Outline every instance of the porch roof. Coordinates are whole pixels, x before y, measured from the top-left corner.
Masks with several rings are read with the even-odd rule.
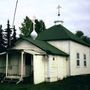
[[[0,52],[0,55],[2,55],[6,54],[6,52],[2,52],[1,54]]]
[[[29,42],[30,43],[31,43],[36,46],[43,50],[44,51],[48,54],[54,55],[67,56],[65,57],[70,56],[68,54],[60,50],[55,47],[44,41],[36,40],[34,40],[29,37],[25,38],[25,37],[21,38],[20,37],[19,41],[25,40]]]

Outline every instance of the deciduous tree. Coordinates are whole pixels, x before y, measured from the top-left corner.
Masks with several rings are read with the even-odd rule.
[[[21,36],[26,36],[24,37],[30,36],[30,35],[33,30],[33,23],[31,19],[28,19],[30,18],[26,16],[26,17],[21,25],[20,29],[21,31]]]
[[[77,31],[75,35],[76,35],[81,38],[84,34],[82,31]]]
[[[42,19],[41,21],[40,19],[40,22],[37,18],[35,21],[35,30],[38,34],[46,29],[45,24]]]

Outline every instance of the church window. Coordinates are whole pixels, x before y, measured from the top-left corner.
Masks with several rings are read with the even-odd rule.
[[[86,54],[84,54],[84,64],[85,68],[87,65],[86,58]]]
[[[77,53],[77,59],[81,58],[80,57],[79,53]]]
[[[80,66],[80,60],[77,60],[77,66]]]
[[[80,67],[80,55],[81,54],[77,53],[77,63],[76,61],[78,67],[79,65]]]
[[[54,56],[53,58],[53,62],[55,60]]]

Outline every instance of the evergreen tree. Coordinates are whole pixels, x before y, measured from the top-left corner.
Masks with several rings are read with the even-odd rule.
[[[6,48],[9,48],[11,45],[11,34],[12,32],[10,27],[9,20],[7,22],[7,28],[5,30],[5,36],[6,44]]]
[[[3,34],[2,25],[0,25],[0,52],[3,52],[5,50],[4,43]]]
[[[21,36],[26,36],[24,37],[30,36],[30,35],[33,30],[33,24],[32,20],[28,19],[30,18],[26,16],[26,18],[25,18],[23,23],[22,23],[20,28],[21,32]]]
[[[16,30],[14,25],[13,31],[12,40],[11,44],[12,42],[12,45],[14,45],[17,39],[16,36]]]

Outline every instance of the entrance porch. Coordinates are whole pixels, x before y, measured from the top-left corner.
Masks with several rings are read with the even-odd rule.
[[[2,81],[3,83],[6,79],[6,81],[9,80],[13,80],[14,79],[15,80],[16,78],[16,82],[17,84],[21,82],[22,82],[29,77],[31,80],[31,76],[33,80],[33,55],[24,51],[20,50],[11,50],[13,51],[8,51],[8,53],[6,53],[6,62],[5,75],[4,79]]]

